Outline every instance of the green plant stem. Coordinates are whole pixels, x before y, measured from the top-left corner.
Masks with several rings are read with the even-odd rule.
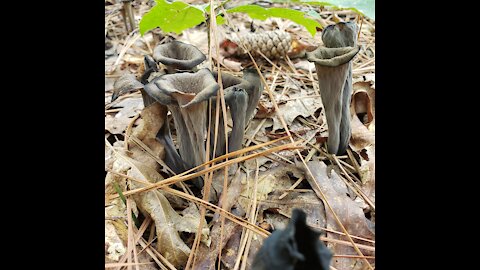
[[[118,184],[119,183],[114,182],[113,184],[114,188],[119,195],[119,196],[124,204],[126,205],[126,199],[123,193]],[[132,218],[137,228],[139,228],[141,225],[139,221],[133,211],[131,211]]]

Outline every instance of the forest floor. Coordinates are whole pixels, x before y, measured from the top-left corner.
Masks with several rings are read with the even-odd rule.
[[[307,215],[307,224],[323,233],[321,239],[333,253],[331,269],[345,270],[356,269],[373,269],[375,265],[375,22],[348,10],[332,10],[311,6],[296,6],[292,4],[273,4],[266,1],[256,1],[264,7],[288,7],[304,11],[315,10],[322,18],[318,20],[324,27],[340,21],[355,21],[360,31],[357,42],[362,48],[353,61],[353,90],[351,108],[352,136],[346,156],[335,156],[326,152],[327,126],[314,65],[304,57],[275,59],[256,57],[255,62],[267,83],[260,99],[255,118],[246,125],[242,156],[230,158],[229,168],[224,171],[227,161],[218,161],[215,166],[197,169],[205,179],[212,179],[210,196],[205,198],[206,186],[200,191],[188,181],[195,172],[176,176],[162,167],[164,151],[159,142],[143,144],[139,135],[148,123],[148,113],[141,114],[144,108],[140,91],[131,92],[112,102],[113,85],[116,79],[127,73],[142,76],[144,55],[152,55],[155,46],[174,40],[179,40],[196,46],[208,57],[201,67],[216,66],[217,60],[221,60],[221,72],[241,77],[241,69],[255,66],[249,57],[219,57],[215,54],[209,63],[207,31],[205,24],[186,30],[182,34],[164,33],[158,28],[140,36],[137,26],[142,17],[153,5],[154,1],[132,1],[137,29],[131,33],[127,32],[122,14],[122,4],[112,0],[105,1],[105,241],[105,268],[126,269],[184,269],[187,264],[195,269],[250,269],[252,261],[262,242],[272,231],[285,228],[294,208],[301,208]],[[217,25],[218,41],[223,41],[231,35],[234,28],[242,35],[254,29],[258,32],[279,29],[285,31],[309,49],[322,45],[321,28],[313,38],[305,28],[287,20],[271,18],[264,21],[254,20],[243,14],[235,13],[230,16],[226,25]],[[176,145],[177,139],[171,114],[160,122],[169,125]],[[230,5],[235,6],[246,1],[231,1]],[[188,3],[204,3],[201,1],[184,1]]]

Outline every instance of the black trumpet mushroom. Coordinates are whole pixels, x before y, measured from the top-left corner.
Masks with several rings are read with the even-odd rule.
[[[319,238],[321,233],[310,228],[306,223],[306,213],[299,209],[294,209],[292,213],[292,217],[285,230],[275,230],[269,237],[265,239],[262,246],[255,256],[252,266],[252,270],[275,270],[279,269],[288,270],[305,270],[310,269],[329,270],[332,254],[331,252]]]
[[[140,90],[142,94],[142,98],[144,103],[144,107],[148,107],[148,106],[156,101],[143,90],[146,83],[147,85],[152,74],[159,71],[157,65],[154,60],[151,56],[145,55],[144,64],[145,70],[141,77],[139,82],[133,74],[125,74],[115,81],[114,86],[114,90],[112,96],[112,102],[116,100],[119,96],[136,90]]]
[[[226,103],[230,109],[230,113],[232,118],[233,126],[231,134],[228,141],[229,143],[228,149],[230,153],[241,149],[246,125],[251,119],[263,90],[259,75],[255,69],[245,69],[243,72],[243,79],[223,72],[221,75],[225,98]],[[217,143],[217,147],[215,155],[218,156],[225,154],[225,139],[223,131],[224,127],[222,114],[220,112],[219,129]],[[213,75],[218,82],[218,72],[214,71]],[[215,105],[211,110],[215,111]],[[213,139],[211,144],[213,150]],[[214,135],[212,130],[211,136]]]
[[[205,140],[206,142],[207,110],[208,105],[207,101],[210,97],[215,96],[219,87],[209,69],[201,69],[194,73],[186,73],[166,74],[154,79],[152,82],[145,86],[145,91],[158,102],[166,106],[172,114],[177,134],[180,156],[185,164],[187,169],[203,164],[206,157]],[[203,186],[203,184],[196,181],[196,186]],[[165,129],[161,131],[167,132]]]
[[[192,45],[178,41],[174,41],[167,43],[156,46],[153,53],[153,58],[158,62],[164,64],[167,68],[167,73],[174,73],[178,71],[191,70],[204,61],[205,61],[206,57],[198,48]]]
[[[319,47],[315,50],[307,53],[307,59],[315,64],[317,74],[319,83],[320,92],[325,110],[329,134],[327,142],[328,153],[339,155],[345,153],[347,149],[351,134],[350,119],[350,113],[349,109],[352,91],[352,66],[351,61],[359,51],[360,47],[356,45],[356,27],[354,23],[349,22],[347,23],[340,23],[326,27],[323,32],[322,39],[326,47]]]

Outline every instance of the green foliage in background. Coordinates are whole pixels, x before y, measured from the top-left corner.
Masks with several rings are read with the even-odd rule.
[[[368,17],[375,20],[375,0],[330,0],[327,2],[318,1],[314,0],[272,0],[273,2],[292,3],[297,3],[306,5],[330,7],[339,10],[351,10],[355,12]]]
[[[306,14],[300,11],[284,8],[264,8],[257,5],[244,5],[242,6],[238,6],[234,8],[227,10],[227,13],[232,13],[237,12],[246,13],[253,19],[265,20],[270,17],[274,17],[288,19],[296,23],[305,27],[312,36],[314,36],[316,32],[316,27],[322,28],[322,25],[320,23],[313,19],[305,17]]]
[[[174,32],[179,34],[184,30],[195,26],[206,20],[205,19],[202,10],[180,1],[177,1],[170,3],[165,0],[156,0],[157,4],[141,18],[139,26],[140,33],[143,35],[146,31],[159,27],[165,32]]]
[[[139,30],[142,35],[146,32],[159,26],[164,33],[173,32],[179,34],[184,30],[196,26],[205,21],[208,16],[210,8],[209,4],[195,5],[190,5],[181,1],[169,2],[165,0],[156,0],[156,5],[142,17],[139,26]],[[242,5],[230,9],[226,9],[227,13],[241,12],[247,14],[254,19],[264,20],[270,17],[274,17],[287,19],[305,27],[312,36],[316,33],[316,27],[322,28],[319,22],[314,19],[319,18],[319,14],[312,10],[307,13],[287,8],[264,8],[257,5]],[[306,5],[327,6],[337,9],[350,9],[374,19],[374,0],[331,0],[328,2],[323,2],[312,0],[272,0],[272,2],[295,3]],[[216,18],[218,25],[223,24],[226,20],[219,14]]]

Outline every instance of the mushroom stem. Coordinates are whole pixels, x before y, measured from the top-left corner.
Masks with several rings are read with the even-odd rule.
[[[194,73],[185,73],[167,74],[156,78],[151,82],[145,86],[145,90],[149,95],[162,104],[166,105],[172,114],[174,121],[179,149],[181,159],[185,162],[185,169],[189,169],[204,163],[205,159],[206,147],[205,149],[208,99],[216,94],[219,87],[216,83],[211,73],[208,69],[202,69]],[[193,182],[200,188],[204,185],[200,178]]]
[[[169,168],[173,170],[177,174],[184,172],[186,169],[186,165],[179,155],[173,143],[167,117],[166,115],[165,120],[163,125],[156,136],[157,140],[163,144],[165,148],[165,162]]]
[[[245,90],[237,86],[233,86],[225,89],[225,100],[226,104],[230,109],[230,113],[233,123],[233,127],[228,140],[228,151],[233,152],[238,150],[242,148],[246,122],[246,113],[249,96]],[[223,131],[224,127],[223,120],[223,116],[220,111],[220,116],[218,129],[217,146],[215,155],[218,156],[224,155],[226,153],[225,144],[225,136]],[[212,153],[213,151],[213,141],[211,144]],[[212,129],[211,136],[212,136],[214,131]]]
[[[351,134],[349,106],[352,92],[352,68],[351,61],[359,51],[360,47],[356,46],[355,25],[352,23],[339,23],[339,24],[328,26],[324,31],[322,35],[322,39],[327,47],[319,47],[314,51],[307,53],[307,59],[315,64],[318,77],[320,91],[325,111],[329,134],[327,144],[329,153],[338,155],[346,152]]]
[[[231,115],[233,124],[233,128],[230,136],[228,141],[229,146],[228,148],[229,152],[233,152],[241,149],[243,143],[243,139],[245,130],[245,124],[247,105],[249,98],[245,90],[234,86],[230,91],[225,94],[225,98],[226,102],[230,108]]]
[[[245,69],[243,72],[243,79],[248,82],[253,86],[245,89],[248,94],[248,103],[246,111],[246,116],[245,123],[248,123],[254,116],[254,112],[258,104],[260,98],[264,89],[264,88],[259,75],[256,69],[252,68],[253,69]]]

